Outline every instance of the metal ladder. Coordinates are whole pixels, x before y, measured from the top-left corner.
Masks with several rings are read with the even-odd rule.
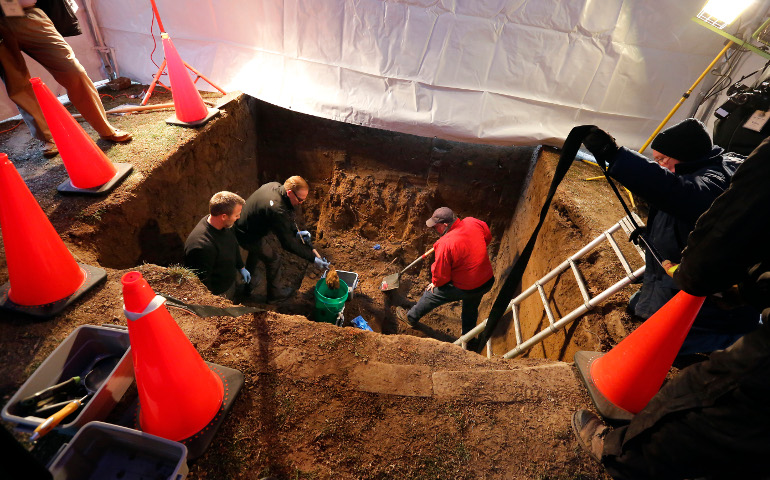
[[[622,229],[629,237],[634,230],[633,224],[626,215],[620,220],[527,289],[509,302],[503,316],[511,312],[515,331],[517,346],[502,356],[508,359],[521,355],[538,343],[562,329],[624,287],[642,276],[645,270],[645,265],[633,272],[629,263],[621,251],[612,234]],[[584,280],[575,262],[587,254],[604,241],[609,242],[625,271],[625,277],[596,296],[591,298]],[[549,304],[543,285],[556,278],[567,269],[571,269],[574,274],[579,288],[582,294],[584,303],[562,318],[557,320]],[[542,330],[525,341],[522,338],[519,310],[522,302],[537,291],[543,303],[544,309],[550,324]],[[453,343],[466,349],[469,341],[482,333],[488,321],[485,320]],[[487,357],[492,358],[491,337],[487,342]],[[643,261],[645,257],[644,252],[638,245],[633,244]],[[642,222],[636,214],[632,213],[637,225],[643,226]]]

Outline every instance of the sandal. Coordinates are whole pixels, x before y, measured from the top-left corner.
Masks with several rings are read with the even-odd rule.
[[[53,141],[45,141],[43,146],[41,148],[42,155],[46,158],[51,158],[56,156],[59,152],[57,147]]]
[[[112,135],[106,136],[101,136],[102,139],[114,142],[118,142],[118,143],[130,141],[132,138],[132,134],[128,132],[117,129]]]

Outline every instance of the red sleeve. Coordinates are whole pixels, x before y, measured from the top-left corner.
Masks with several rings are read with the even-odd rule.
[[[480,221],[481,224],[483,229],[484,235],[484,239],[486,244],[489,245],[489,242],[490,244],[492,238],[490,229],[486,222]]]
[[[439,243],[434,244],[435,250],[435,261],[431,267],[432,277],[432,283],[436,286],[440,286],[444,285],[450,281],[452,269],[451,264],[451,256],[449,250],[446,246]]]

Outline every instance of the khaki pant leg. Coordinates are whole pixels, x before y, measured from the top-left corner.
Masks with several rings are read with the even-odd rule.
[[[29,81],[30,75],[16,38],[13,33],[13,26],[17,23],[14,18],[0,18],[0,34],[4,38],[0,45],[0,64],[4,71],[3,79],[8,96],[17,106],[33,137],[43,141],[50,141],[52,137],[49,129]]]
[[[8,24],[12,26],[12,32],[21,50],[38,62],[50,72],[56,81],[66,89],[69,99],[86,121],[102,136],[112,135],[115,131],[108,121],[101,100],[95,87],[69,45],[56,30],[48,17],[38,8],[25,9],[25,17],[11,18],[7,19]]]

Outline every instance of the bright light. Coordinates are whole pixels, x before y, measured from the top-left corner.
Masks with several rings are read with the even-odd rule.
[[[754,3],[754,0],[709,0],[697,17],[702,20],[721,29],[733,22],[744,10]]]

